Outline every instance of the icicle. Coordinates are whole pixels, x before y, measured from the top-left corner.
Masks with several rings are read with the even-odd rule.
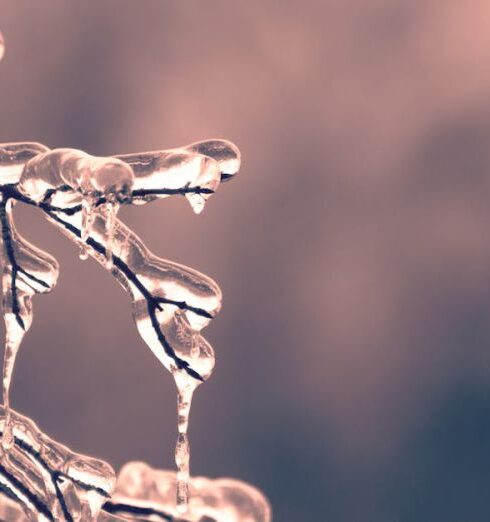
[[[82,198],[82,214],[81,237],[80,252],[79,256],[81,260],[86,260],[88,257],[88,247],[86,243],[87,240],[90,235],[91,228],[94,220],[94,216],[95,206],[98,199],[94,196],[90,194]]]
[[[186,194],[186,197],[190,204],[192,209],[193,210],[195,214],[199,214],[203,211],[206,201],[203,197],[202,195],[195,193],[189,193],[191,194]]]
[[[178,416],[178,437],[175,452],[175,460],[177,467],[176,500],[176,506],[177,512],[181,515],[187,513],[189,506],[190,460],[190,446],[188,436],[188,429],[190,412],[193,394],[195,390],[196,386],[195,380],[180,371],[175,371],[174,376],[178,391],[178,406],[177,410]]]
[[[112,196],[108,198],[109,200],[106,205],[107,216],[105,225],[106,229],[105,254],[106,252],[106,269],[111,270],[113,266],[113,253],[115,233],[116,221],[118,211],[120,205],[113,196]]]

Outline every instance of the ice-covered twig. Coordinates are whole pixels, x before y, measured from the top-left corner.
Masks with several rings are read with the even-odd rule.
[[[130,520],[172,522],[271,522],[271,509],[263,494],[255,488],[243,482],[229,478],[213,479],[202,477],[191,478],[191,508],[188,515],[181,518],[175,514],[173,494],[177,477],[174,472],[154,469],[141,462],[133,462],[125,465],[119,473],[115,489],[111,498],[104,505],[100,514],[107,512],[126,517]]]
[[[187,511],[189,484],[189,446],[187,431],[193,390],[210,376],[214,366],[214,351],[199,333],[218,312],[221,306],[221,291],[214,281],[194,270],[157,257],[150,252],[136,234],[116,218],[121,204],[140,204],[175,195],[185,195],[196,214],[201,212],[207,200],[216,190],[221,182],[232,178],[239,169],[240,155],[235,145],[223,140],[208,140],[177,149],[105,158],[95,157],[74,149],[47,150],[43,145],[29,143],[0,145],[0,167],[5,175],[0,181],[1,203],[0,213],[3,235],[3,294],[11,299],[4,308],[7,330],[7,349],[11,337],[14,356],[5,358],[4,377],[4,401],[8,412],[8,386],[17,349],[28,326],[23,318],[32,319],[31,296],[52,289],[57,275],[57,265],[54,259],[15,236],[11,210],[13,202],[17,201],[37,207],[65,234],[81,247],[80,258],[90,256],[110,271],[131,297],[133,314],[140,335],[161,363],[173,374],[178,390],[178,438],[175,456],[177,467],[177,507],[181,515]],[[1,442],[5,451],[14,443],[8,421]],[[16,252],[23,255],[36,270],[28,270],[18,259]],[[48,283],[43,279],[44,271],[52,276]],[[27,289],[21,288],[17,282],[26,282]],[[15,323],[7,319],[11,316],[15,319]]]
[[[101,507],[110,497],[115,484],[115,474],[113,469],[105,462],[71,452],[68,448],[54,441],[43,434],[31,420],[12,411],[10,421],[4,417],[4,410],[0,406],[0,437],[9,421],[12,425],[12,433],[13,443],[7,457],[3,459],[0,465],[0,491],[23,510],[30,519],[42,522],[70,522],[92,520],[96,517]]]
[[[108,268],[132,298],[133,315],[140,335],[163,365],[173,374],[178,390],[179,435],[176,450],[176,462],[178,467],[177,504],[182,514],[187,510],[189,481],[189,443],[186,435],[193,390],[210,375],[214,366],[214,351],[199,332],[221,308],[221,293],[216,283],[198,272],[154,256],[134,233],[115,217],[120,204],[141,204],[173,195],[185,195],[196,213],[202,210],[207,198],[214,193],[221,181],[235,174],[239,166],[239,150],[227,141],[211,140],[180,149],[108,158],[97,158],[75,149],[44,150],[43,146],[28,144],[8,144],[0,147],[0,166],[6,169],[6,184],[0,183],[2,200],[9,212],[13,200],[39,207],[55,225],[81,246],[81,258],[90,256]],[[4,278],[4,294],[17,295],[18,264],[10,253],[16,249],[11,230],[14,224],[3,218],[4,271],[14,273],[14,277]],[[4,382],[9,384],[15,356],[24,332],[7,321],[7,340],[15,335],[14,357],[5,358]],[[7,421],[1,444],[6,451],[11,446],[10,425]],[[23,320],[14,298],[14,312],[20,327]],[[8,410],[8,385],[5,385],[4,400]],[[21,170],[22,159],[27,160]]]
[[[59,269],[57,261],[51,256],[27,242],[17,231],[14,225],[12,214],[12,208],[14,201],[2,195],[0,202],[0,222],[2,233],[1,256],[3,260],[1,271],[2,304],[6,333],[2,382],[4,403],[6,410],[7,422],[9,417],[9,392],[16,356],[24,336],[30,327],[33,315],[32,308],[32,297],[36,294],[50,292],[55,285],[58,277]],[[13,444],[8,421],[1,442],[2,450],[6,450]]]
[[[103,210],[110,195],[123,204],[132,203],[139,204],[174,195],[185,195],[198,210],[208,196],[215,192],[221,180],[230,179],[238,170],[240,161],[239,150],[232,144],[224,140],[208,140],[178,149],[120,156],[113,158],[94,158],[80,151],[69,149],[58,149],[51,151],[38,144],[8,144],[0,146],[0,169],[5,169],[5,175],[0,181],[0,188],[6,201],[12,199],[38,207],[67,234],[75,240],[86,244],[94,258],[101,262],[101,255],[107,258],[107,238],[102,232],[107,224],[107,212]],[[198,380],[204,380],[211,371],[208,363],[202,372],[193,369],[191,361],[173,348],[163,330],[165,324],[174,330],[185,330],[186,320],[196,333],[219,311],[220,292],[217,285],[201,274],[171,262],[158,259],[148,252],[137,236],[115,219],[112,234],[113,248],[124,255],[111,255],[117,279],[132,293],[134,314],[140,333],[160,360],[171,370],[181,370]],[[92,197],[91,233],[83,233],[82,204],[84,197]],[[206,357],[211,356],[209,345],[192,333],[188,342],[200,344]],[[163,305],[185,312],[185,316],[172,321],[178,325],[168,323],[176,313],[164,314]],[[129,172],[121,164],[129,165]],[[125,257],[125,248],[131,249]]]

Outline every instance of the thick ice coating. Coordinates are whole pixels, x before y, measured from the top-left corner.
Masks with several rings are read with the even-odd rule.
[[[41,144],[33,142],[24,142],[22,143],[10,143],[0,144],[0,186],[18,183],[25,165],[29,160],[49,150],[48,148]]]
[[[223,140],[206,140],[183,147],[174,149],[115,156],[131,165],[135,174],[134,190],[132,195],[134,204],[141,204],[158,198],[162,198],[177,194],[185,195],[196,214],[201,212],[207,199],[216,191],[220,182],[228,179],[238,172],[240,165],[240,153],[237,147],[229,141]]]
[[[56,204],[63,208],[84,197],[97,197],[122,202],[127,200],[131,192],[134,179],[133,171],[127,163],[115,158],[105,158],[92,156],[75,149],[55,149],[39,155],[27,162],[22,173],[18,187],[20,192],[37,203],[51,201],[56,195],[59,199]]]
[[[140,335],[162,364],[172,373],[181,372],[193,378],[198,383],[210,376],[214,363],[214,355],[210,346],[198,332],[216,315],[221,305],[221,294],[219,288],[215,282],[196,271],[186,267],[157,257],[148,250],[139,237],[120,221],[116,220],[113,226],[113,265],[112,272],[121,284],[131,294],[133,314]],[[94,217],[90,236],[87,241],[89,255],[102,264],[105,264],[105,234],[107,217],[100,208],[94,212]],[[81,239],[81,218],[80,213],[69,216],[59,212],[49,212],[49,217],[64,233],[73,239]]]
[[[8,455],[0,461],[0,520],[14,521],[26,519],[39,522],[84,522],[97,520],[97,516],[103,504],[109,499],[115,484],[115,473],[110,465],[100,460],[74,453],[66,447],[54,441],[40,431],[35,423],[12,410],[10,422],[12,426],[13,443]],[[0,406],[0,434],[5,428],[4,409]]]
[[[255,488],[240,481],[226,478],[214,480],[202,477],[193,478],[190,483],[191,495],[189,512],[182,516],[176,512],[174,502],[176,479],[175,472],[155,470],[140,461],[126,464],[119,473],[114,494],[105,505],[98,520],[105,521],[115,520],[107,513],[120,519],[133,521],[152,520],[182,522],[271,522],[270,506],[262,493]]]
[[[180,514],[186,514],[189,504],[190,448],[187,433],[193,392],[197,386],[211,375],[215,361],[213,349],[199,332],[219,310],[221,303],[221,293],[218,286],[212,280],[189,268],[158,258],[151,253],[131,230],[116,219],[112,231],[112,272],[131,296],[134,319],[140,335],[161,363],[173,374],[178,390],[178,437],[175,454],[178,472],[177,476],[176,501]],[[106,264],[107,252],[104,242],[107,219],[101,210],[96,210],[90,236],[86,241],[89,255],[102,264]],[[56,212],[49,214],[54,223],[68,236],[81,237],[79,212],[69,217]]]
[[[32,303],[32,297],[36,294],[47,293],[55,286],[59,272],[58,262],[51,256],[27,242],[17,231],[14,224],[12,214],[13,200],[2,201],[0,203],[0,220],[2,231],[2,239],[0,257],[2,268],[2,311],[5,323],[6,335],[3,372],[3,397],[8,422],[9,403],[9,392],[16,356],[23,338],[31,325],[33,316]],[[11,434],[8,423],[2,438],[2,447],[7,450],[11,443]]]
[[[214,281],[195,270],[157,257],[149,251],[138,236],[116,218],[121,204],[142,204],[174,195],[185,196],[196,213],[201,212],[207,200],[217,189],[220,183],[233,177],[240,167],[240,154],[236,146],[226,140],[208,140],[175,149],[102,158],[92,156],[75,149],[48,149],[38,143],[0,144],[0,188],[2,195],[0,210],[3,241],[2,259],[3,263],[4,315],[7,328],[7,337],[3,384],[6,409],[2,440],[3,458],[8,459],[15,440],[9,417],[8,392],[16,354],[24,334],[32,320],[31,295],[48,291],[55,285],[59,267],[53,258],[29,244],[16,233],[11,215],[12,201],[19,201],[40,208],[61,231],[80,246],[80,258],[85,259],[90,256],[110,271],[131,297],[133,316],[140,335],[161,363],[172,373],[178,389],[178,437],[175,454],[177,472],[174,476],[174,510],[182,516],[189,516],[190,470],[190,449],[187,434],[193,391],[211,375],[214,365],[214,351],[200,332],[219,311],[221,306],[221,291]],[[255,518],[239,518],[252,522]]]
[[[176,194],[202,198],[190,202],[197,208],[218,186],[225,171],[230,174],[238,167],[239,155],[235,147],[227,142],[215,140],[170,151],[99,159],[73,149],[57,149],[41,153],[26,163],[16,190],[28,202],[40,206],[62,231],[81,245],[84,257],[89,255],[109,268],[126,290],[132,295],[134,320],[142,337],[158,358],[172,373],[184,373],[198,383],[210,376],[214,363],[213,350],[198,332],[217,314],[221,305],[221,293],[216,283],[198,272],[154,256],[136,235],[115,217],[118,203],[143,202]],[[202,149],[210,155],[194,152]]]
[[[107,255],[106,260],[107,269],[112,267],[112,224],[117,214],[120,203],[129,201],[134,180],[134,173],[128,164],[116,158],[104,158],[92,156],[76,149],[56,149],[37,156],[26,164],[21,176],[18,189],[22,194],[37,203],[46,203],[63,208],[81,204],[82,215],[81,238],[84,242],[89,237],[93,219],[93,214],[97,203],[105,205],[107,217],[106,244]],[[87,251],[82,244],[80,258],[87,259]]]

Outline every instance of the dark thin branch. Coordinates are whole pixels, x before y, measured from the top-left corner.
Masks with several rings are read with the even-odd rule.
[[[182,188],[170,189],[139,189],[132,191],[130,198],[142,198],[146,196],[157,195],[169,195],[167,196],[175,195],[198,194],[205,194],[209,195],[214,194],[214,190],[197,186],[198,187],[191,187],[187,186]]]

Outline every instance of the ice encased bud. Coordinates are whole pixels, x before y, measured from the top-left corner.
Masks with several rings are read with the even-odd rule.
[[[126,201],[130,196],[134,181],[134,173],[128,164],[116,158],[96,157],[75,149],[54,149],[39,155],[27,162],[21,175],[18,188],[21,193],[38,203],[48,201],[62,208],[79,201],[81,197],[95,195],[119,201]]]

